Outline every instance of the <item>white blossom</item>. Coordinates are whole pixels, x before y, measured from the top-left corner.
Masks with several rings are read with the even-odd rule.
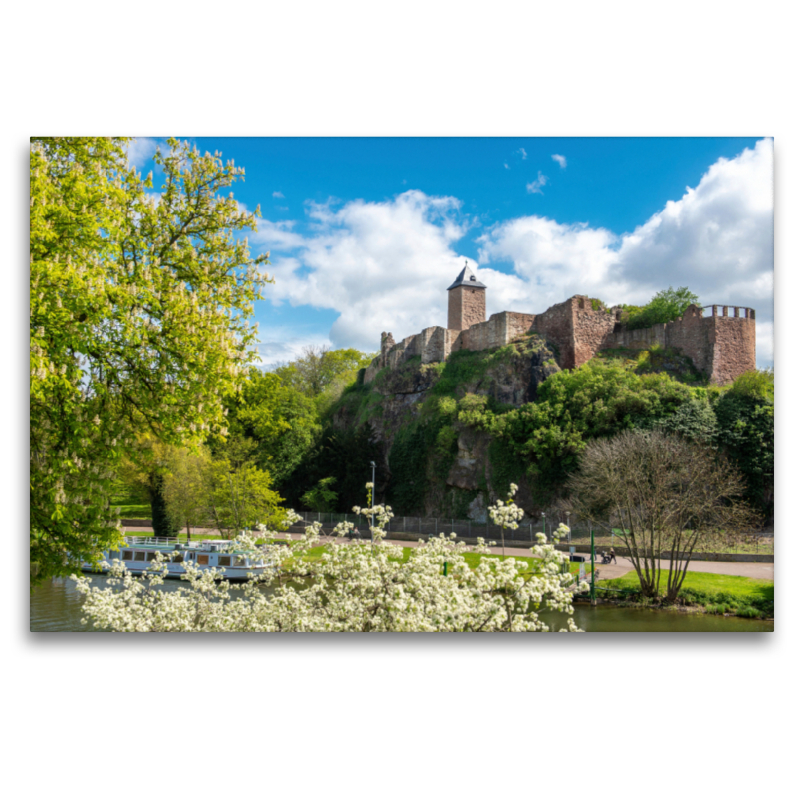
[[[345,541],[345,535],[355,527],[350,521],[336,525],[334,540],[322,542],[319,523],[311,523],[299,539],[278,543],[281,534],[260,524],[255,526],[269,543],[260,548],[269,567],[263,577],[251,579],[238,596],[233,594],[222,569],[201,571],[189,561],[185,562],[185,585],[175,591],[161,592],[165,571],[161,555],[143,578],[133,578],[118,561],[111,565],[107,589],[93,586],[87,577],[73,577],[83,598],[83,612],[96,628],[123,631],[546,631],[551,628],[539,618],[538,611],[545,608],[572,614],[571,576],[562,572],[567,556],[545,544],[532,547],[533,560],[482,558],[471,568],[465,556],[469,552],[486,554],[486,543],[480,539],[474,548],[455,541],[456,534],[442,535],[411,550],[404,561],[402,547],[385,542],[385,525],[392,515],[388,507],[378,506],[358,509],[358,513],[376,516],[375,541]],[[233,546],[254,549],[255,539],[244,535]],[[511,503],[504,505],[508,519],[517,518],[521,511]],[[578,631],[571,617],[563,631]],[[287,524],[300,518],[292,511],[287,513]]]

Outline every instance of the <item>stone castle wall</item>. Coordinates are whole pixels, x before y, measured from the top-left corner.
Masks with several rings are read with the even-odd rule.
[[[472,351],[479,351],[503,346],[531,329],[535,316],[516,312],[500,312],[491,316],[487,321],[479,323],[461,332],[453,346],[453,351],[464,349]]]
[[[598,351],[617,348],[646,349],[655,344],[675,348],[692,360],[696,368],[706,373],[714,383],[728,383],[744,372],[755,369],[755,312],[747,307],[709,306],[710,312],[704,315],[702,309],[691,305],[680,319],[641,330],[627,330],[620,321],[621,309],[593,309],[589,297],[575,296],[537,315],[514,312],[500,312],[463,330],[435,326],[395,343],[391,334],[382,334],[381,354],[366,369],[364,380],[369,384],[383,367],[396,368],[413,356],[420,356],[423,363],[441,362],[459,350],[482,351],[506,345],[528,332],[536,332],[557,347],[559,365],[563,370],[579,367],[595,356]],[[482,290],[470,290],[482,295]]]
[[[692,304],[682,317],[669,323],[658,324],[646,329],[628,330],[618,325],[606,338],[599,349],[625,348],[630,349],[647,349],[655,344],[676,349],[691,359],[697,369],[707,373],[713,383],[722,384],[729,383],[744,372],[756,369],[755,340],[755,311],[750,308],[731,306],[707,306],[711,313],[703,315],[703,310]]]
[[[755,311],[749,308],[712,306],[713,311],[712,316],[708,318],[713,330],[713,346],[714,350],[713,365],[710,373],[712,382],[722,384],[729,383],[744,372],[756,369],[756,340]],[[733,317],[726,314],[729,310],[733,312]],[[721,315],[717,314],[718,308],[722,311]]]

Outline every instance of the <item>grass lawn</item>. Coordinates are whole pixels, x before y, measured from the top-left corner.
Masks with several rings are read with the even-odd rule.
[[[757,598],[766,596],[774,600],[774,581],[698,572],[687,572],[682,588],[707,593],[727,592],[736,597],[744,599],[753,597]],[[639,589],[639,580],[634,570],[622,577],[599,581],[599,585],[611,588]],[[666,574],[664,573],[661,580],[666,581]]]
[[[733,613],[740,616],[753,617],[770,617],[774,615],[774,581],[698,572],[687,572],[678,598],[683,604],[704,606],[706,612],[717,614]],[[597,586],[610,588],[638,590],[640,585],[637,574],[633,571],[620,578],[599,581]]]
[[[472,568],[476,566],[481,558],[486,558],[494,560],[498,560],[502,559],[502,555],[490,554],[485,555],[474,553],[463,554],[468,565]],[[319,546],[310,549],[305,556],[305,561],[313,561],[321,559],[322,555],[327,546]],[[401,562],[404,563],[409,559],[412,552],[418,548],[403,547]],[[513,556],[516,560],[525,562],[531,566],[534,562],[539,560],[532,557],[527,557]],[[577,563],[569,563],[570,573],[578,575],[580,565]],[[589,562],[585,562],[586,574],[590,574],[592,566]],[[513,558],[510,555],[506,558]]]
[[[151,516],[151,507],[149,502],[142,502],[142,498],[132,490],[121,482],[117,482],[111,504],[113,508],[120,507],[120,518],[135,519],[149,519]]]

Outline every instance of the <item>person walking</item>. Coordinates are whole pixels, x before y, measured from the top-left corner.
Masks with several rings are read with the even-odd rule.
[[[609,549],[609,556],[611,560],[612,558],[615,565],[617,562],[615,553],[613,547]]]

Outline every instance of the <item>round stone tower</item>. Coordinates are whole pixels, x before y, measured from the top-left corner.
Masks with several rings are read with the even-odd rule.
[[[485,290],[486,286],[478,281],[466,262],[464,267],[452,285],[448,287],[448,329],[461,331],[486,320]]]

